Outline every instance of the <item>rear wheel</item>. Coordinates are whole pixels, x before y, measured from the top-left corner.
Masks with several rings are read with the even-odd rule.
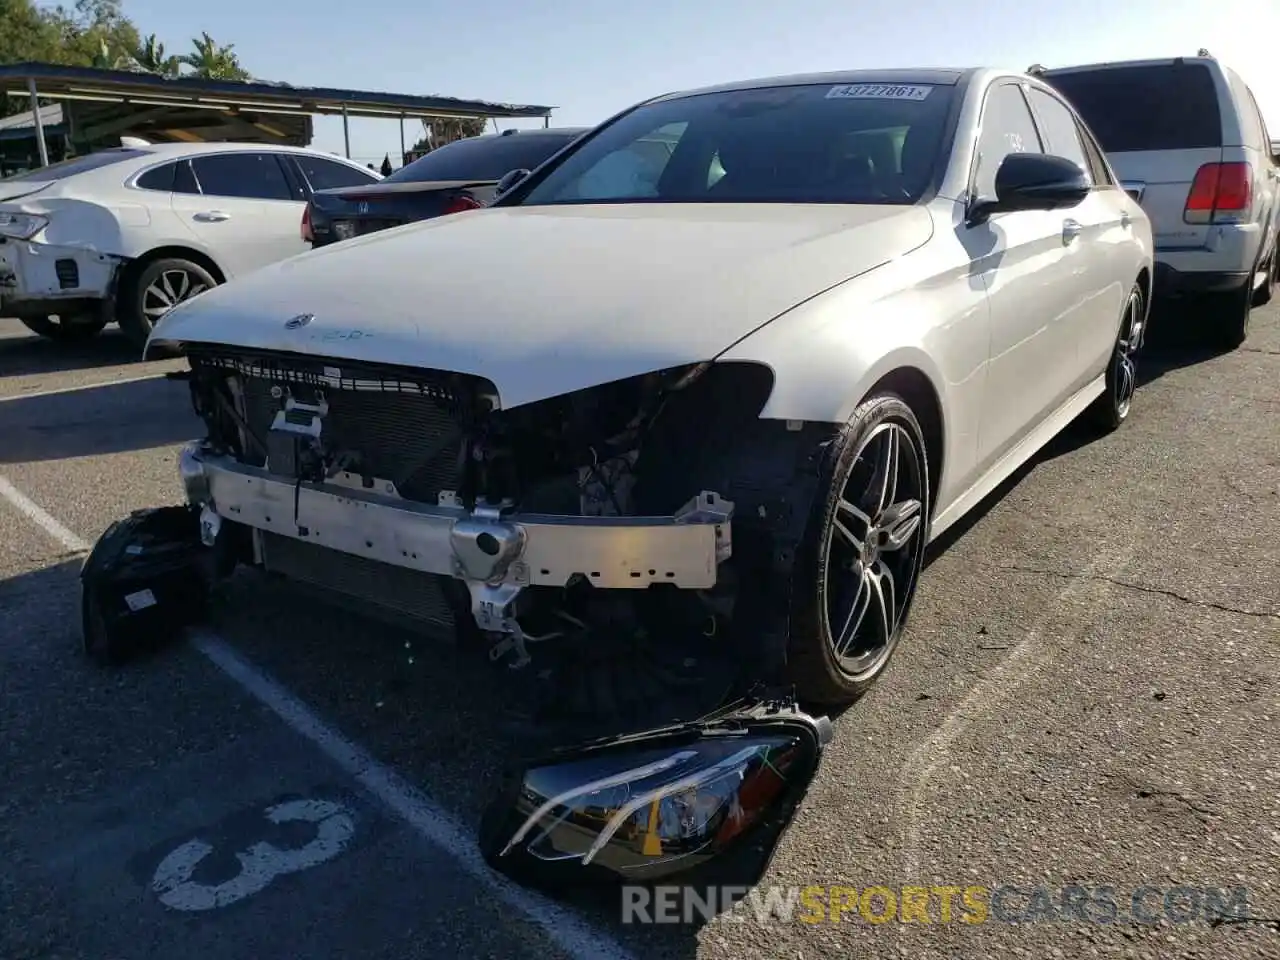
[[[67,316],[52,315],[46,316],[27,316],[20,318],[22,323],[34,333],[56,342],[82,342],[94,338],[106,325],[106,320],[92,313],[86,313]]]
[[[849,703],[865,692],[887,666],[901,635],[914,596],[927,542],[931,504],[926,448],[922,430],[911,408],[897,395],[883,392],[862,403],[832,448],[824,473],[825,496],[815,502],[793,575],[791,620],[788,645],[788,674],[802,700],[824,704]]]
[[[1207,330],[1207,338],[1212,344],[1228,350],[1238,348],[1247,338],[1254,298],[1254,291],[1250,281],[1235,290],[1205,295],[1199,303],[1200,322]]]
[[[1280,243],[1278,243],[1277,249],[1273,250],[1265,266],[1266,278],[1263,284],[1254,291],[1252,306],[1262,306],[1270,302],[1273,296],[1274,286],[1280,279],[1280,267]]]
[[[1104,433],[1114,431],[1127,419],[1136,390],[1137,382],[1136,355],[1143,342],[1145,318],[1145,307],[1141,291],[1136,286],[1131,292],[1122,313],[1117,337],[1106,373],[1106,389],[1087,410],[1086,417],[1095,428]]]
[[[120,327],[136,346],[143,348],[156,323],[172,308],[217,285],[217,280],[202,265],[180,258],[162,258],[146,264],[131,273],[123,285],[117,317]]]

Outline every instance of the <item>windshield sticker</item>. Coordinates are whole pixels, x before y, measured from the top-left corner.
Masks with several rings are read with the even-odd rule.
[[[826,95],[826,99],[880,99],[922,101],[927,98],[933,87],[926,85],[912,85],[869,83],[837,85],[831,88]]]

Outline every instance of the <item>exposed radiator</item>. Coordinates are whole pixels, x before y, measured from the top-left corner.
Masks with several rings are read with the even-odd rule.
[[[349,451],[359,456],[359,467],[351,470],[394,482],[402,497],[434,504],[441,490],[456,489],[460,472],[461,431],[449,405],[431,396],[386,392],[324,389],[329,410],[322,432],[327,449]],[[272,421],[283,403],[272,395],[272,380],[246,376],[242,381],[247,422],[259,437],[267,438]],[[290,438],[282,437],[269,439],[271,472],[286,476],[295,475]],[[294,397],[310,403],[315,390],[304,385],[290,385]]]
[[[328,591],[338,592],[363,603],[371,603],[428,626],[431,630],[450,631],[454,625],[452,610],[439,577],[375,561],[264,531],[262,535],[263,565],[265,569]]]

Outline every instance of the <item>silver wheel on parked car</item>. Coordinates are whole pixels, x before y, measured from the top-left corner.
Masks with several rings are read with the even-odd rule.
[[[206,283],[201,277],[194,276],[184,268],[173,268],[161,271],[143,291],[142,302],[142,311],[150,321],[152,325],[176,305],[210,288],[210,284]]]
[[[207,269],[192,261],[174,257],[154,260],[130,271],[130,275],[122,282],[122,291],[117,317],[122,330],[140,347],[144,345],[155,324],[174,307],[215,286],[219,283]]]
[[[828,532],[825,567],[828,634],[838,665],[852,678],[863,678],[875,672],[890,653],[915,578],[917,554],[922,547],[921,463],[912,438],[902,426],[889,420],[876,427],[863,443],[837,504]]]
[[[792,585],[793,605],[787,669],[802,698],[823,703],[851,702],[881,674],[897,646],[915,591],[927,544],[931,504],[926,448],[921,428],[911,408],[898,396],[884,392],[862,403],[836,442],[825,473],[827,495],[816,503],[807,536],[812,548],[802,556]]]

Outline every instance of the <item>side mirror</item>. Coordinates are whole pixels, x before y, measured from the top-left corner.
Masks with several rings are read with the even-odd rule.
[[[522,168],[508,171],[498,182],[495,189],[495,196],[501,196],[527,177],[531,171],[527,169]]]
[[[487,863],[518,881],[540,887],[570,887],[597,882],[643,882],[689,870],[728,850],[767,824],[784,825],[809,786],[832,730],[829,719],[810,717],[792,704],[775,701],[742,701],[700,721],[610,738],[558,751],[511,773],[503,790],[483,816],[480,844]]]
[[[1084,170],[1073,161],[1060,156],[1028,153],[1013,153],[1005,157],[997,171],[995,181],[996,199],[982,201],[974,207],[970,215],[970,223],[979,223],[995,213],[1017,211],[1065,209],[1076,206],[1086,198],[1091,189],[1091,183]]]

